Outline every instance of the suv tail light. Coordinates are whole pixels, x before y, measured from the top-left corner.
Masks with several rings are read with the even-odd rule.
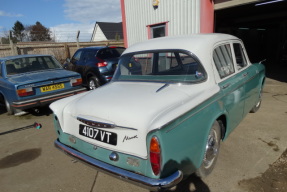
[[[104,67],[108,65],[109,64],[105,61],[97,57],[96,58],[99,62],[95,64],[99,67]]]
[[[161,153],[160,144],[157,137],[155,136],[153,136],[150,142],[150,161],[152,169],[154,174],[157,175],[160,173],[161,163]]]
[[[82,84],[82,79],[80,78],[76,79],[71,79],[70,82],[71,86],[77,86]]]
[[[30,88],[26,88],[17,90],[17,92],[18,96],[23,97],[27,96],[34,95],[34,92],[32,87],[28,87]]]

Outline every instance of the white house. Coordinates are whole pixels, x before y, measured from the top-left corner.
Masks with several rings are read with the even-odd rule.
[[[122,22],[118,23],[102,22],[96,22],[91,39],[91,42],[102,41],[112,40],[116,40],[123,39]]]

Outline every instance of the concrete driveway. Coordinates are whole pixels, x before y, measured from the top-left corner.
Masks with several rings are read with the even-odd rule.
[[[0,133],[32,124],[36,121],[42,124],[43,129],[27,129],[3,135],[0,135],[0,191],[11,192],[29,191],[30,192],[50,192],[54,191],[69,192],[75,191],[88,192],[146,192],[146,190],[106,175],[76,161],[54,148],[53,143],[56,138],[53,128],[53,116],[48,110],[43,114],[37,116],[30,114],[20,117],[8,116],[1,105],[0,107]],[[263,101],[261,108],[257,113],[248,115],[229,137],[226,141],[221,144],[221,149],[217,164],[213,173],[203,180],[192,176],[185,181],[180,185],[168,191],[196,191],[229,192],[246,191],[238,184],[241,180],[253,178],[259,176],[268,169],[269,165],[278,159],[287,146],[287,84],[268,79],[264,90]]]

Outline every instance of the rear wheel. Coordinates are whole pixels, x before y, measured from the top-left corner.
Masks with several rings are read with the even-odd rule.
[[[98,88],[100,85],[98,78],[94,76],[93,76],[89,78],[88,85],[89,90],[92,90]]]
[[[261,105],[262,101],[262,87],[259,93],[259,99],[255,106],[252,108],[250,112],[253,113],[257,112],[259,109]]]
[[[211,173],[214,168],[218,157],[220,146],[221,134],[221,130],[220,123],[217,121],[216,120],[213,124],[208,136],[207,142],[206,143],[204,157],[201,165],[197,171],[196,170],[196,175],[202,178],[205,177]]]
[[[14,111],[13,106],[12,108],[8,101],[4,98],[4,100],[6,108],[8,115],[13,115],[14,113]]]

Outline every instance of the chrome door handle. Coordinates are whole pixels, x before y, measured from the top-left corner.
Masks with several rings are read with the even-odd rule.
[[[226,84],[221,87],[224,89],[230,86],[230,83]]]
[[[248,72],[247,72],[243,74],[243,77],[246,77],[248,74]]]

